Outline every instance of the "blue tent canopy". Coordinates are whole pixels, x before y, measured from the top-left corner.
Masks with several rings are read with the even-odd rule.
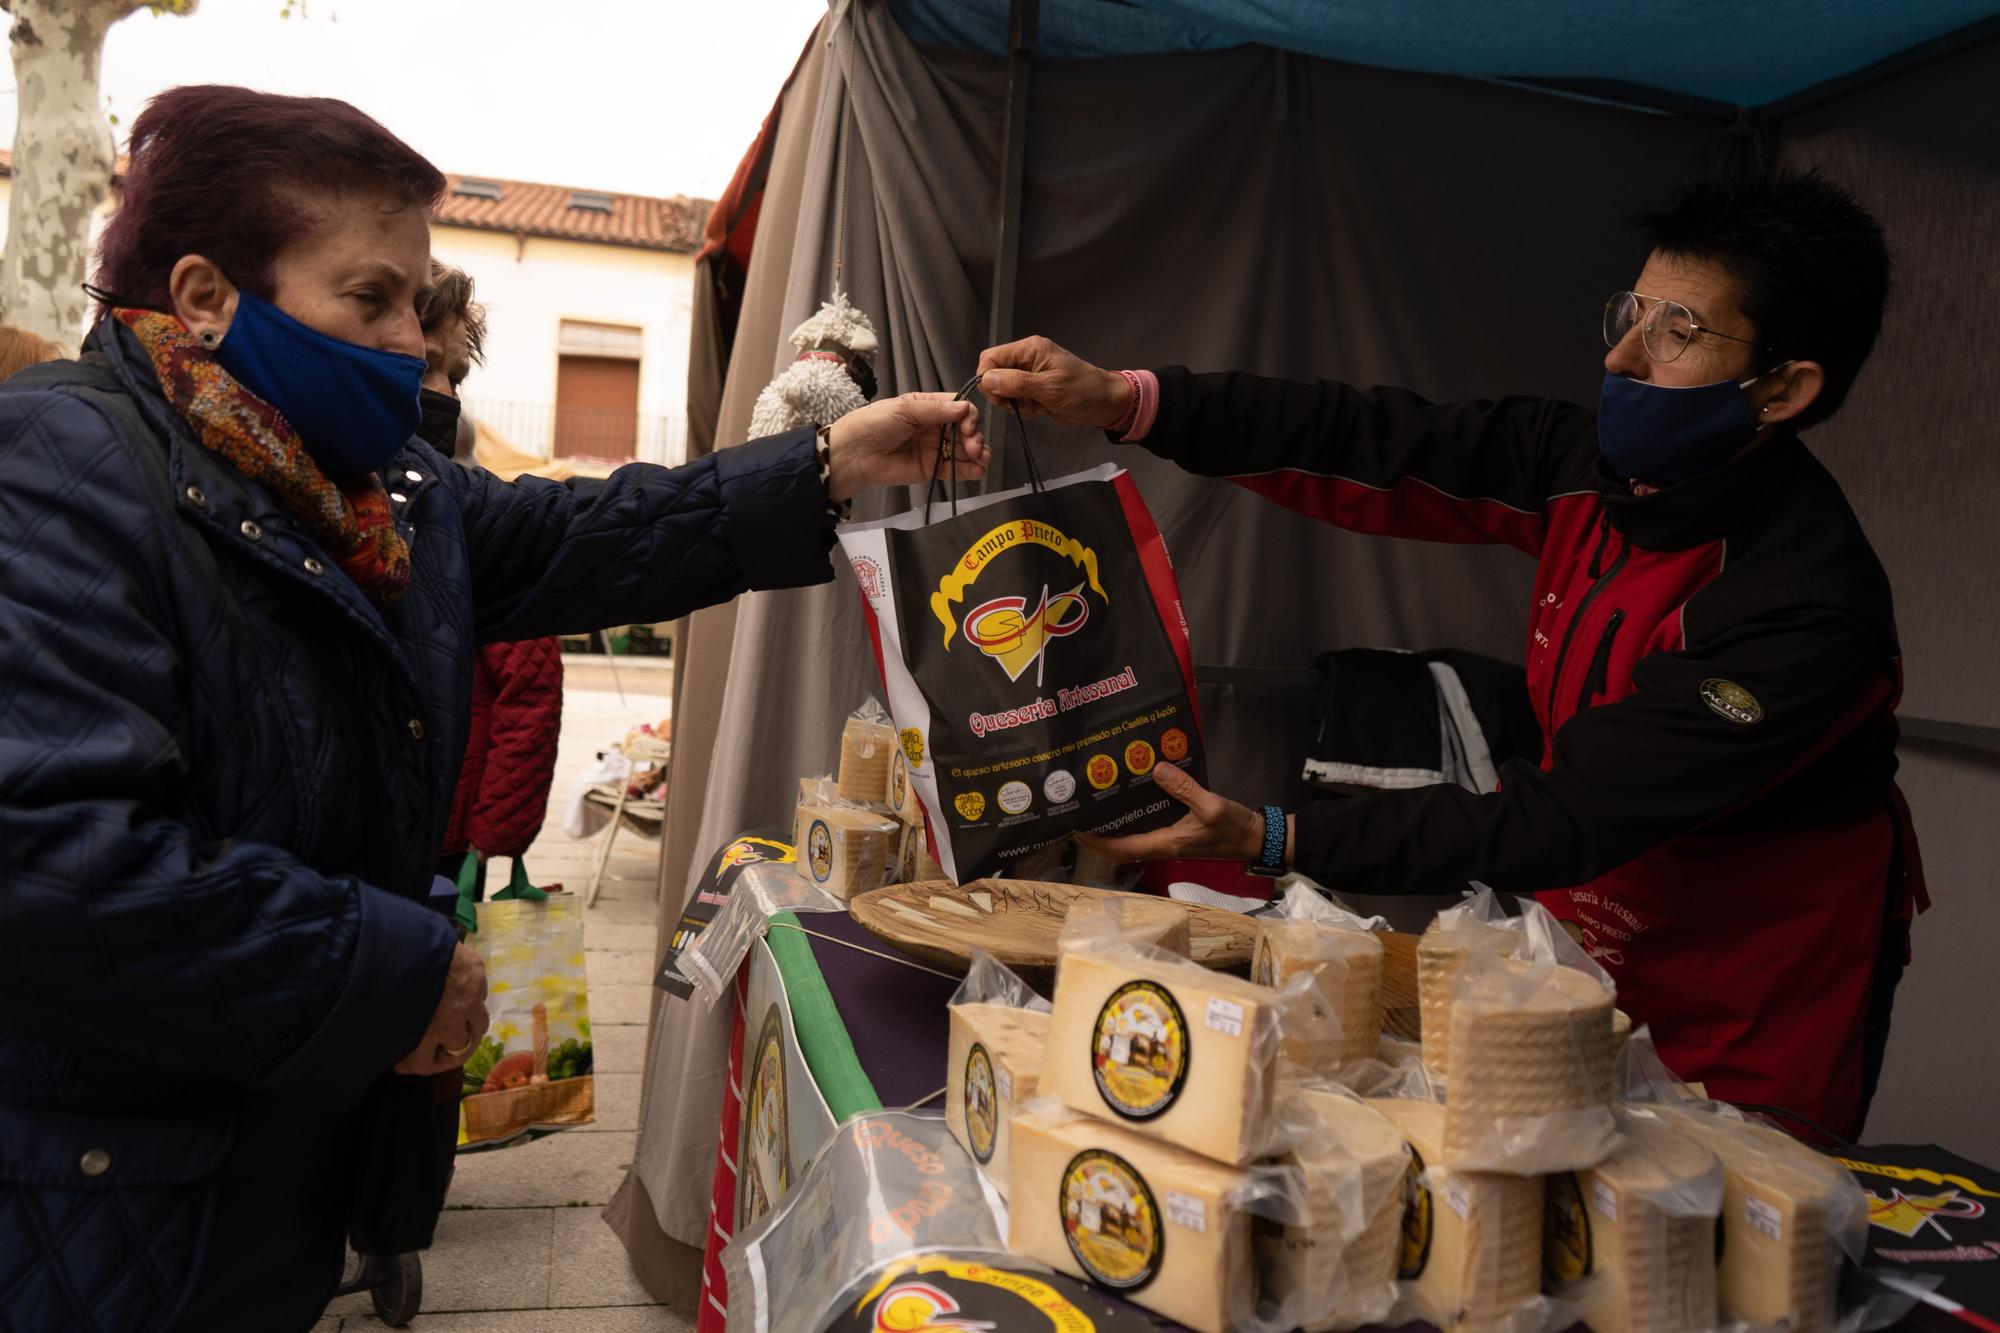
[[[1061,59],[1204,50],[1254,43],[1372,66],[1465,76],[1619,83],[1747,107],[1764,107],[2000,15],[1996,0],[1558,0],[1124,0],[1040,0],[1038,57]],[[892,0],[892,9],[907,34],[918,43],[1004,54],[1007,46],[1010,0]]]

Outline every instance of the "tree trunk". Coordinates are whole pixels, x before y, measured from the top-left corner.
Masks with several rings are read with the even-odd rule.
[[[82,336],[87,301],[83,293],[92,214],[108,193],[114,165],[115,140],[101,103],[100,53],[109,27],[146,5],[143,0],[11,0],[13,64],[18,88],[18,120],[13,152],[13,182],[4,260],[0,260],[0,318],[75,350]]]

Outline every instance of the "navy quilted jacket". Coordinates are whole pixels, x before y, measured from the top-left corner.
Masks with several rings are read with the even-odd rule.
[[[632,463],[604,481],[509,483],[458,467],[415,440],[383,474],[413,557],[413,584],[387,611],[377,611],[267,492],[197,443],[160,394],[148,360],[126,330],[101,324],[80,362],[39,366],[0,387],[0,1329],[166,1329],[209,1309],[258,1311],[257,1328],[309,1326],[337,1276],[348,1174],[344,1120],[370,1082],[417,1043],[438,998],[455,937],[424,901],[465,744],[472,657],[476,644],[672,618],[749,590],[826,582],[831,542],[809,429],[728,450],[675,470]],[[372,835],[382,865],[385,831],[366,826],[360,783],[377,783],[393,816],[385,860],[402,864],[400,882],[370,885],[357,877]],[[331,673],[344,673],[350,727],[364,709],[379,773],[344,744]]]

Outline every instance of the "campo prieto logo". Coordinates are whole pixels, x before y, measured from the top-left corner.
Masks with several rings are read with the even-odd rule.
[[[1017,518],[994,527],[972,544],[945,575],[931,599],[931,607],[943,628],[942,641],[948,650],[962,629],[964,641],[997,663],[1015,682],[1032,666],[1038,669],[1051,642],[1077,633],[1091,620],[1091,609],[1083,591],[1088,587],[1107,606],[1109,600],[1099,580],[1097,553],[1050,525],[1033,519]],[[952,604],[961,602],[1000,554],[1032,546],[1047,549],[1072,561],[1085,576],[1071,588],[1053,592],[1046,583],[1028,595],[1011,592],[975,603],[961,618]]]

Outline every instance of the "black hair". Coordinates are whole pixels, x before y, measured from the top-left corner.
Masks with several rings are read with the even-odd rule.
[[[1812,171],[1784,170],[1753,179],[1701,178],[1680,184],[1663,210],[1641,214],[1632,219],[1654,251],[1671,256],[1711,261],[1727,271],[1739,285],[1739,306],[1766,350],[1758,354],[1760,372],[1789,359],[1813,360],[1824,368],[1824,384],[1815,402],[1795,420],[1802,428],[1826,419],[1841,405],[1877,339],[1889,290],[1890,260],[1880,224],[1843,188]]]

